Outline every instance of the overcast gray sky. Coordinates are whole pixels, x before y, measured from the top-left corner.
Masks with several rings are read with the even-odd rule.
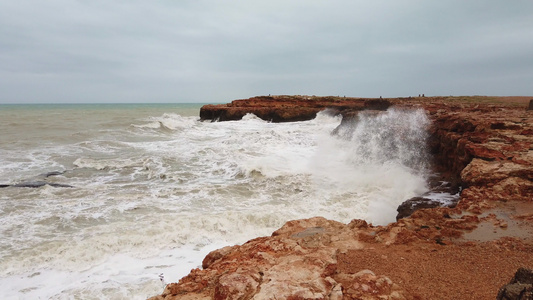
[[[191,0],[167,1],[55,0],[0,0],[0,103],[133,102],[222,102],[259,95],[276,94],[337,95],[369,97],[387,97],[417,95],[533,95],[533,1],[449,0],[445,1],[323,0],[215,1]]]

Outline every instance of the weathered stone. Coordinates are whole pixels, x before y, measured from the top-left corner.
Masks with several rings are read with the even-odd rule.
[[[216,285],[214,289],[214,299],[250,299],[257,293],[257,289],[259,285],[261,278],[260,274],[256,273],[248,274],[235,273],[231,273],[220,276]]]
[[[439,207],[414,211],[411,216],[385,226],[373,226],[362,220],[353,220],[348,225],[318,217],[288,222],[269,237],[256,238],[244,244],[213,251],[204,260],[202,269],[195,269],[177,283],[169,284],[163,294],[152,299],[433,299],[460,299],[466,295],[470,299],[491,299],[497,295],[499,286],[492,282],[511,266],[509,259],[514,256],[522,265],[532,265],[533,238],[529,235],[513,237],[504,233],[521,230],[527,233],[533,230],[533,115],[521,107],[467,102],[462,99],[439,97],[425,97],[418,99],[385,99],[392,105],[411,108],[424,107],[431,119],[429,147],[437,169],[450,178],[454,189],[463,186],[460,199],[455,208]],[[383,109],[388,106],[379,99],[370,100],[334,97],[274,96],[237,100],[227,105],[208,107],[202,112],[202,119],[240,119],[246,113],[254,113],[268,121],[288,121],[299,118],[309,118],[326,107],[331,107],[334,114],[342,114],[346,124],[355,120],[360,110],[368,108]],[[501,292],[501,299],[530,299],[528,284],[518,279]],[[484,244],[465,239],[464,233],[476,233],[489,236]],[[505,212],[497,213],[504,206],[508,208]]]
[[[533,270],[529,269],[521,268],[518,269],[513,278],[509,283],[501,288],[498,293],[497,300],[533,300]]]
[[[202,264],[202,268],[206,269],[207,268],[215,262],[229,253],[233,250],[231,246],[227,246],[220,249],[217,249],[209,253],[203,260]],[[236,247],[238,246],[233,246]]]
[[[468,166],[466,166],[461,173],[461,178],[464,184],[468,186],[473,185],[481,185],[494,184],[510,177],[515,177],[522,178],[526,180],[533,180],[533,169],[532,167],[514,163],[511,161],[487,161],[475,158]]]

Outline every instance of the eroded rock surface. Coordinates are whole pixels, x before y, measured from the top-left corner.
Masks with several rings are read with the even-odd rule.
[[[246,243],[213,251],[204,260],[202,269],[195,269],[177,283],[168,284],[163,293],[150,299],[454,299],[495,299],[499,290],[519,267],[533,268],[533,158],[533,111],[527,110],[525,102],[518,106],[501,103],[485,103],[487,99],[468,98],[458,99],[428,97],[421,99],[387,99],[392,105],[424,108],[432,120],[430,146],[437,166],[463,188],[457,206],[415,210],[410,216],[385,226],[373,226],[362,220],[354,220],[347,225],[319,217],[288,222],[269,237],[259,237]],[[211,118],[232,119],[245,112],[232,113],[233,107],[243,107],[244,103],[231,104],[226,116],[212,114]],[[345,116],[357,114],[357,110],[335,101],[336,109]],[[250,102],[259,107],[264,99],[254,99]],[[512,292],[512,286],[502,297]]]
[[[280,95],[282,96],[260,96],[247,99],[235,100],[227,104],[215,104],[203,106],[200,111],[200,119],[205,120],[220,121],[239,120],[248,113],[252,113],[263,120],[275,122],[285,122],[309,120],[315,118],[317,113],[327,108],[337,112],[349,109],[358,111],[367,109],[380,110],[386,110],[390,105],[389,101],[382,99],[373,99],[334,97],[296,96]]]

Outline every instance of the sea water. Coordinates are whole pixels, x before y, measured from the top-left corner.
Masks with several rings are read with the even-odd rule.
[[[0,189],[0,299],[143,299],[163,292],[162,276],[166,282],[176,282],[194,268],[201,267],[202,258],[212,250],[229,245],[240,244],[255,237],[269,235],[289,220],[320,216],[347,223],[354,219],[364,219],[376,225],[382,225],[395,220],[397,206],[405,200],[427,192],[427,152],[425,148],[428,119],[422,110],[392,110],[379,114],[362,114],[353,122],[336,130],[342,118],[322,111],[314,120],[289,123],[269,123],[249,114],[239,121],[219,122],[199,121],[199,104],[72,104],[68,105],[0,105],[0,184],[8,186]],[[12,186],[32,182],[59,184],[66,187],[45,184],[36,188]]]

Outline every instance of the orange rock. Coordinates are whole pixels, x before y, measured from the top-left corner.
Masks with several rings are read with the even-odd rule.
[[[177,283],[169,284],[163,294],[150,299],[410,299],[487,299],[496,297],[498,290],[521,264],[533,266],[533,235],[529,234],[519,237],[508,234],[520,227],[521,232],[533,232],[533,113],[525,110],[523,98],[455,97],[426,97],[418,99],[368,99],[329,97],[290,96],[268,96],[233,101],[229,104],[203,106],[201,113],[201,119],[236,120],[248,113],[253,113],[266,120],[287,121],[313,118],[317,112],[327,107],[332,108],[348,117],[352,113],[365,108],[386,109],[390,104],[403,107],[424,107],[432,121],[429,145],[437,167],[462,184],[461,199],[455,208],[432,208],[418,210],[408,217],[386,226],[372,226],[361,220],[354,220],[347,225],[319,217],[288,222],[269,237],[256,238],[242,245],[222,248],[207,255],[202,264],[203,269],[195,269]],[[489,223],[488,243],[465,239],[464,235],[483,229],[482,222]],[[519,107],[487,102],[499,100],[523,104]],[[498,233],[498,237],[490,238],[493,231]]]

